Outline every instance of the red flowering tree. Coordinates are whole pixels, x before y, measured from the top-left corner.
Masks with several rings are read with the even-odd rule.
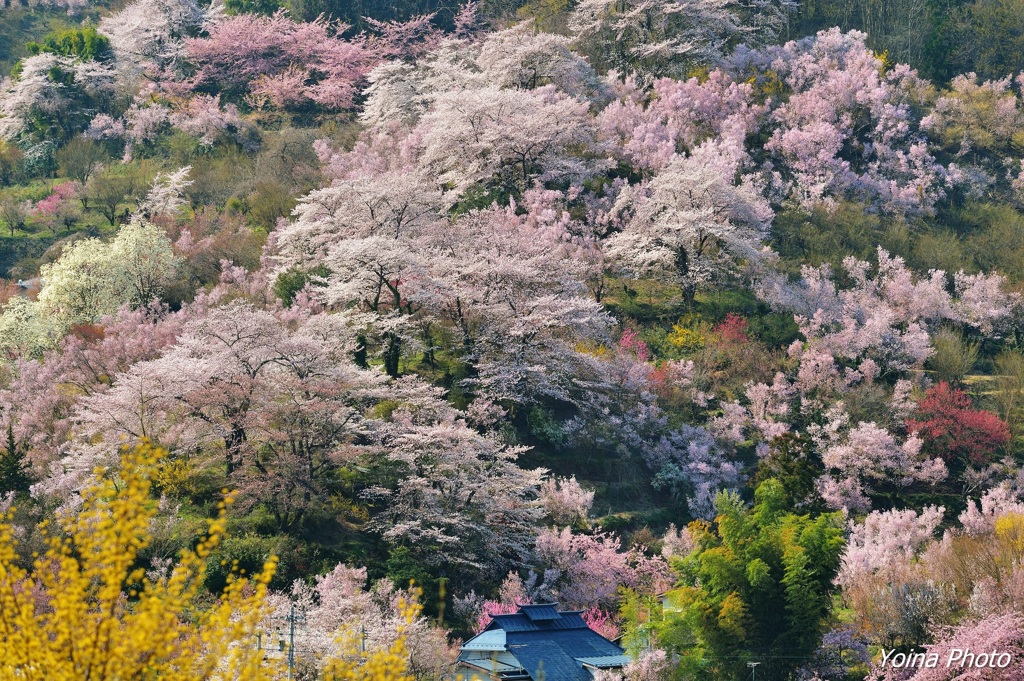
[[[951,388],[945,381],[928,389],[918,405],[917,419],[908,419],[906,423],[909,430],[917,432],[924,442],[926,449],[948,461],[968,461],[975,465],[987,463],[996,451],[1009,443],[1010,435],[1008,425],[991,412],[974,409],[970,397],[962,390]]]
[[[713,332],[722,344],[731,345],[742,345],[748,342],[747,327],[748,322],[746,318],[731,312],[726,315],[724,319],[713,328]]]

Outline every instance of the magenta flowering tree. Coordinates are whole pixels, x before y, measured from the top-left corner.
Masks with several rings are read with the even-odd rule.
[[[950,463],[981,465],[989,462],[1011,439],[1008,425],[991,412],[975,409],[969,396],[962,390],[952,388],[944,381],[928,389],[922,397],[913,419],[907,421],[907,428],[917,433],[924,441],[928,449]]]
[[[494,615],[505,614],[512,614],[518,611],[519,606],[533,603],[530,592],[536,588],[536,574],[532,574],[526,582],[515,571],[510,571],[499,587],[497,600],[483,600],[479,602],[474,602],[475,594],[471,594],[469,598],[460,599],[471,608],[468,613],[471,619],[475,618],[472,623],[474,633],[482,632],[492,620]]]
[[[582,617],[590,629],[610,640],[618,639],[622,632],[621,628],[615,621],[614,617],[607,612],[596,608],[590,608],[583,612]]]
[[[80,220],[82,215],[77,199],[82,189],[81,185],[76,180],[58,184],[53,187],[53,193],[35,203],[34,214],[45,220],[54,234],[60,229],[68,230]]]

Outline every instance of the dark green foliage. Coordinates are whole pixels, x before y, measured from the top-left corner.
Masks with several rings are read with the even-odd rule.
[[[287,590],[296,579],[307,573],[309,545],[300,545],[295,540],[285,537],[271,537],[249,534],[238,536],[229,534],[211,555],[208,562],[204,585],[210,593],[219,594],[226,588],[233,566],[245,571],[245,575],[257,574],[271,555],[279,557],[278,568],[271,583],[272,589]]]
[[[0,494],[7,492],[27,493],[32,482],[29,468],[25,458],[25,453],[18,445],[15,438],[12,425],[8,424],[4,446],[0,451]]]
[[[946,44],[951,48],[946,68],[948,75],[970,71],[976,72],[982,79],[996,79],[1019,72],[1024,66],[1024,2],[1020,0],[980,0],[953,10],[944,24]]]
[[[774,220],[772,232],[772,244],[783,258],[798,263],[815,265],[826,263],[836,266],[849,254],[862,259],[870,257],[883,237],[884,229],[880,216],[867,210],[867,206],[851,202],[840,202],[832,211],[824,207],[817,208],[809,213],[796,209],[780,211]]]
[[[308,284],[316,286],[330,273],[325,266],[321,266],[311,271],[307,271],[293,267],[279,274],[274,283],[272,289],[273,293],[287,306],[291,305],[296,295]]]
[[[988,271],[996,270],[1008,277],[1014,284],[1024,280],[1024,213],[1010,205],[987,203],[966,205],[957,215],[961,221],[962,230],[967,232],[963,241],[964,253],[968,257],[968,269]]]
[[[281,4],[276,0],[226,0],[225,6],[228,11],[233,14],[251,14],[272,15],[281,8]]]
[[[385,574],[398,588],[406,588],[413,584],[423,589],[425,605],[431,609],[436,608],[439,582],[424,566],[422,562],[414,556],[408,547],[396,546],[391,549],[385,565]]]
[[[764,313],[748,318],[748,334],[770,348],[783,348],[788,346],[800,336],[798,327],[791,314],[780,313]]]
[[[527,415],[527,420],[530,434],[545,444],[560,445],[565,439],[565,435],[558,421],[554,416],[551,411],[539,406],[535,406],[530,409]]]
[[[17,279],[32,275],[38,265],[38,259],[51,246],[54,239],[45,237],[32,239],[0,237],[0,277]]]
[[[454,2],[439,0],[394,0],[387,2],[376,0],[285,0],[283,4],[296,19],[310,21],[321,15],[342,20],[358,29],[366,28],[366,17],[381,21],[404,21],[419,15],[437,13],[435,21],[442,27],[451,27],[453,19],[465,2],[461,0]],[[483,0],[480,4],[482,12],[487,17],[512,17],[525,0]],[[238,2],[239,6],[258,7],[262,13],[274,0],[229,0],[228,8],[234,10],[230,2]]]
[[[507,188],[488,188],[478,183],[468,188],[463,194],[460,201],[452,208],[453,215],[468,213],[474,210],[481,210],[489,207],[495,203],[502,206],[508,206],[511,195]]]
[[[815,480],[823,474],[824,469],[819,456],[815,453],[812,445],[804,435],[788,433],[771,440],[769,455],[761,460],[751,484],[755,489],[762,483],[772,479],[780,482],[786,495],[788,506],[793,507],[800,505],[809,508],[819,508],[820,500],[815,487]]]
[[[789,37],[798,38],[834,26],[847,30],[856,29],[868,33],[867,45],[880,54],[885,54],[889,63],[904,62],[919,70],[924,77],[944,82],[961,73],[975,72],[983,79],[1000,78],[1020,71],[1024,65],[1024,2],[1020,0],[897,0],[882,3],[874,0],[801,0],[798,10],[790,16]]]
[[[279,218],[287,216],[296,205],[296,200],[290,188],[281,182],[257,182],[252,193],[246,199],[246,214],[251,225],[269,230],[274,228]]]

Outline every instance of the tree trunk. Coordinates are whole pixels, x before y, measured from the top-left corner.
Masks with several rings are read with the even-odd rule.
[[[433,343],[433,338],[431,333],[429,324],[424,326],[423,333],[423,339],[425,348],[424,353],[424,360],[430,368],[435,368],[435,353]]]
[[[675,265],[680,277],[684,301],[691,307],[695,299],[695,285],[690,276],[689,255],[684,247],[679,247],[677,251]]]
[[[387,342],[384,353],[384,367],[388,376],[396,379],[399,375],[399,363],[401,352],[401,340],[396,334],[388,334],[387,338]]]
[[[237,469],[241,461],[241,449],[247,438],[244,428],[237,426],[232,426],[230,433],[225,437],[226,457],[226,473],[229,478]]]
[[[361,368],[368,368],[366,344],[366,338],[361,333],[356,337],[357,347],[353,354],[355,364]]]

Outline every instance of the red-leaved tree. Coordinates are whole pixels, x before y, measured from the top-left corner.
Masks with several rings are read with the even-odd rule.
[[[1008,443],[1010,436],[1008,425],[991,412],[974,409],[970,397],[962,390],[952,388],[944,381],[926,391],[918,406],[917,419],[907,419],[907,429],[917,432],[924,442],[926,449],[949,462],[959,460],[978,465],[988,462],[999,449]]]

